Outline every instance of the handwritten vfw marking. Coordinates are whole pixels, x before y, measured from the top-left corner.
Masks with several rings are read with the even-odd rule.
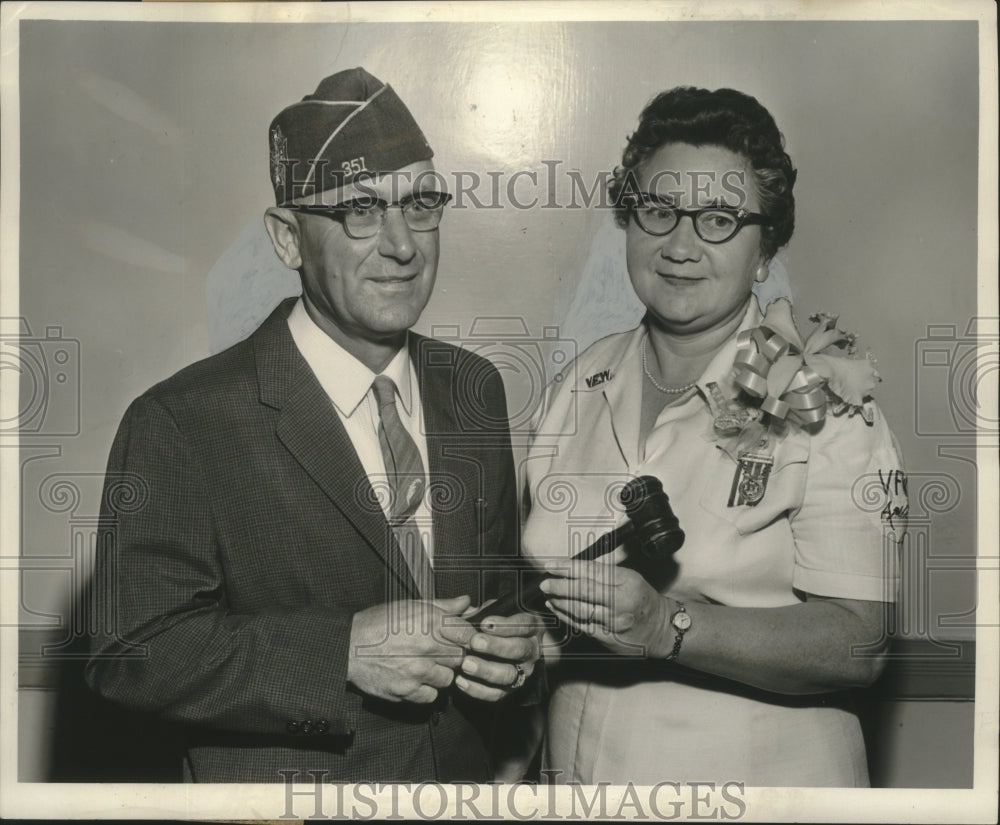
[[[886,503],[881,512],[881,516],[893,530],[896,526],[895,520],[900,519],[905,522],[909,512],[909,503],[899,504],[893,504],[901,495],[905,499],[908,495],[908,488],[906,474],[898,469],[885,470],[879,469],[878,476],[880,485],[886,497]]]

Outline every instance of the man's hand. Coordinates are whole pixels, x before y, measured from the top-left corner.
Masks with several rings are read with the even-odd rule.
[[[548,596],[547,604],[555,615],[567,624],[591,636],[612,651],[624,655],[655,658],[666,654],[672,647],[672,633],[669,628],[671,600],[657,592],[637,571],[601,562],[572,561],[547,564],[545,571],[550,577],[542,581],[541,588]]]
[[[462,662],[464,648],[475,635],[474,628],[457,618],[471,604],[468,595],[434,601],[399,601],[375,606],[355,613],[352,625],[347,678],[360,690],[375,697],[396,702],[430,703],[436,700],[439,691],[452,683],[455,671]]]
[[[474,634],[466,645],[468,652],[461,664],[461,673],[455,677],[456,686],[469,695],[480,700],[496,702],[519,688],[532,673],[540,654],[541,637],[544,627],[539,617],[529,613],[520,613],[510,617],[488,616],[480,623],[481,631]]]

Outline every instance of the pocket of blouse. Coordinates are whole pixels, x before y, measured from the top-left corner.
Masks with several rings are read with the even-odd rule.
[[[766,472],[766,478],[762,478],[760,466],[754,467],[751,459],[743,466],[718,446],[707,470],[704,486],[699,502],[701,508],[714,516],[732,524],[741,535],[754,533],[799,507],[804,493],[807,474],[809,451],[808,441],[789,438],[780,444],[774,454],[774,462]],[[751,503],[762,490],[755,503]]]

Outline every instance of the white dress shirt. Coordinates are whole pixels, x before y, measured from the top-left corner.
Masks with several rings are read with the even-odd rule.
[[[343,424],[384,511],[388,514],[387,475],[378,436],[380,414],[371,384],[377,375],[322,331],[309,316],[300,297],[288,317],[288,324],[294,342],[332,403]],[[382,372],[393,381],[397,389],[397,406],[401,421],[417,445],[424,466],[425,482],[429,485],[427,445],[416,372],[409,356],[408,348],[405,344]],[[433,532],[429,497],[426,493],[414,515],[429,559],[433,562]]]

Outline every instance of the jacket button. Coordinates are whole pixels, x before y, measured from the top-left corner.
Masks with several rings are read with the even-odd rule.
[[[315,728],[315,733],[322,735],[328,733],[330,727],[329,722],[325,719],[321,719],[316,723]]]
[[[301,723],[300,729],[302,733],[307,735],[313,732],[314,726],[312,720],[306,720]]]
[[[291,720],[286,723],[286,731],[290,734],[298,734],[300,727],[299,722]]]

